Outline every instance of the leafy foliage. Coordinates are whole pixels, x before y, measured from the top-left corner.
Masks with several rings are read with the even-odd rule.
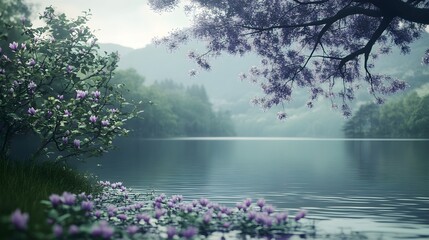
[[[249,52],[255,53],[261,57],[261,65],[252,67],[248,74],[242,74],[240,78],[248,78],[260,84],[265,96],[254,100],[253,102],[267,109],[291,101],[295,87],[308,89],[309,95],[307,106],[311,109],[319,97],[330,99],[333,109],[340,108],[346,118],[351,115],[350,103],[355,97],[355,91],[366,85],[378,104],[384,102],[383,95],[395,93],[406,88],[406,83],[393,77],[374,73],[372,69],[379,54],[387,54],[395,47],[400,49],[404,55],[410,52],[409,44],[420,37],[429,21],[429,0],[408,1],[394,0],[390,1],[368,0],[356,0],[346,1],[338,0],[304,1],[294,0],[280,1],[264,0],[260,1],[234,0],[215,1],[207,0],[193,0],[186,3],[184,8],[193,19],[194,25],[189,29],[174,32],[168,37],[159,40],[174,49],[191,38],[205,40],[207,51],[201,53],[191,52],[188,56],[204,69],[210,69],[208,58],[217,56],[223,53],[237,55],[243,55]],[[153,0],[149,2],[155,10],[170,9],[175,6],[180,6],[179,1]],[[427,63],[429,50],[422,54],[423,63]],[[283,111],[277,115],[281,119],[288,117]]]
[[[137,73],[135,69],[117,71],[114,81],[116,83],[123,83],[130,91],[126,94],[126,98],[136,102],[140,102],[144,110],[144,117],[131,120],[127,123],[128,127],[134,130],[133,135],[143,137],[161,137],[194,136],[231,136],[235,134],[231,118],[229,113],[224,111],[213,111],[204,87],[195,85],[188,87],[174,83],[172,80],[168,80],[157,82],[150,86],[143,85],[145,79]]]
[[[427,95],[420,97],[415,91],[404,98],[397,101],[380,106],[373,104],[368,104],[362,105],[353,117],[347,121],[344,127],[344,132],[347,137],[369,138],[377,137],[396,138],[429,138],[429,95]]]
[[[18,135],[37,135],[39,140],[37,149],[31,157],[36,160],[42,156],[53,157],[57,160],[64,160],[70,157],[95,156],[101,154],[112,147],[112,141],[114,137],[128,133],[122,126],[124,121],[133,117],[136,112],[134,108],[129,105],[122,96],[121,85],[114,86],[109,83],[117,64],[118,58],[117,54],[99,55],[95,37],[85,24],[88,20],[88,13],[74,20],[68,20],[64,14],[56,14],[53,9],[48,7],[40,18],[46,22],[46,27],[34,28],[25,24],[15,27],[21,30],[25,40],[21,42],[10,42],[8,46],[10,54],[1,51],[0,66],[0,153],[5,159],[8,154],[12,139]]]

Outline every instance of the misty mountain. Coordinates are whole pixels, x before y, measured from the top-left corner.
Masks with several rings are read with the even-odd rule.
[[[238,136],[274,136],[297,137],[343,137],[342,128],[345,122],[340,111],[331,109],[330,101],[322,99],[317,101],[313,109],[308,109],[305,105],[308,97],[307,90],[295,89],[293,100],[284,106],[289,118],[285,121],[277,120],[276,113],[284,109],[276,108],[264,111],[249,102],[256,96],[263,96],[259,85],[245,81],[239,81],[239,73],[246,73],[251,67],[260,65],[260,60],[256,55],[248,54],[243,57],[224,55],[211,60],[211,71],[199,70],[197,65],[186,57],[190,51],[204,52],[203,44],[192,42],[172,52],[168,50],[166,46],[149,45],[145,48],[133,50],[125,47],[112,45],[105,46],[102,44],[101,49],[119,51],[121,58],[119,65],[119,69],[135,68],[139,74],[145,77],[147,85],[158,81],[169,79],[187,86],[194,84],[200,84],[204,86],[215,109],[226,110],[231,112]],[[420,64],[421,59],[429,44],[429,34],[425,34],[422,38],[418,40],[412,45],[410,54],[405,56],[395,50],[389,55],[381,56],[376,60],[374,72],[389,74],[407,80],[413,89],[428,81],[429,71],[427,67]],[[359,105],[374,100],[362,89],[357,95],[353,108],[357,109]],[[192,78],[189,74],[190,69],[196,69],[199,73]]]

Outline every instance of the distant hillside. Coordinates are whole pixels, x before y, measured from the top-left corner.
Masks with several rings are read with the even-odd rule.
[[[114,52],[118,52],[121,58],[122,57],[123,57],[129,53],[135,50],[135,49],[128,47],[123,46],[118,44],[108,43],[101,43],[100,45],[99,43],[100,49],[100,51],[109,53]]]
[[[311,111],[304,105],[308,97],[306,90],[296,90],[293,101],[285,106],[290,118],[284,122],[276,120],[276,112],[280,109],[272,109],[267,112],[262,111],[257,107],[251,105],[250,101],[253,97],[263,95],[259,86],[248,82],[241,82],[238,77],[240,73],[248,71],[251,66],[259,65],[260,59],[254,55],[247,55],[243,57],[237,57],[225,55],[212,60],[212,71],[200,71],[194,62],[187,58],[188,52],[192,50],[203,51],[203,45],[193,42],[173,52],[168,51],[165,46],[150,45],[142,49],[130,50],[119,45],[117,49],[122,56],[119,65],[119,69],[135,68],[139,74],[145,76],[147,83],[169,79],[187,86],[194,84],[202,84],[205,88],[210,99],[216,109],[229,110],[236,125],[237,135],[242,136],[285,136],[320,137],[343,137],[341,127],[345,122],[340,113],[330,110],[330,102],[325,100],[319,101]],[[380,57],[375,63],[376,67],[374,71],[394,75],[408,81],[413,89],[429,81],[429,68],[420,64],[424,51],[429,47],[429,33],[424,36],[413,44],[411,54],[403,56],[396,51],[389,55]],[[359,105],[372,100],[364,89],[357,94],[354,108],[356,111]],[[194,77],[190,77],[188,73],[192,69],[196,69],[200,73]],[[115,51],[115,46],[110,44],[111,49]]]

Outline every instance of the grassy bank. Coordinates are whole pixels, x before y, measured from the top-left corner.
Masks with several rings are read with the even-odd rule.
[[[29,226],[30,229],[41,229],[48,228],[46,221],[46,215],[44,207],[40,202],[47,199],[53,193],[61,194],[65,191],[78,194],[82,192],[93,193],[100,191],[100,188],[95,185],[95,179],[58,164],[48,163],[33,164],[8,161],[0,159],[0,216],[9,216],[15,209],[19,208],[30,215]],[[4,219],[0,219],[0,238],[8,235],[9,226],[5,223]]]

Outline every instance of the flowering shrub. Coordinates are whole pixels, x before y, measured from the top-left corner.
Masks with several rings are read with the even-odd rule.
[[[10,42],[8,51],[0,51],[0,157],[7,158],[12,138],[18,134],[36,134],[39,138],[38,147],[32,156],[34,160],[44,155],[61,161],[70,157],[92,156],[101,154],[112,147],[112,141],[115,136],[126,134],[128,131],[122,127],[124,121],[132,117],[137,113],[135,108],[128,104],[122,96],[121,91],[122,85],[112,86],[109,82],[117,65],[118,57],[115,53],[102,55],[98,53],[97,39],[86,25],[88,14],[69,21],[64,14],[56,14],[53,9],[48,7],[40,18],[45,21],[46,26],[38,28],[23,24],[21,26],[25,42]]]
[[[306,216],[306,210],[301,210],[293,217],[289,217],[287,212],[275,211],[274,207],[266,204],[265,200],[261,199],[254,203],[250,198],[236,204],[236,207],[226,207],[203,198],[189,202],[184,201],[182,196],[178,195],[168,197],[164,194],[156,195],[152,192],[144,195],[135,194],[120,183],[100,182],[103,187],[103,192],[97,196],[88,195],[84,193],[77,195],[65,192],[60,196],[52,193],[48,201],[42,201],[48,208],[48,221],[52,226],[52,232],[51,237],[61,239],[168,239],[181,238],[186,239],[201,238],[209,236],[223,236],[227,235],[235,238],[239,236],[262,237],[283,237],[295,234],[314,234],[313,225],[304,225],[299,221]],[[29,216],[17,211],[11,215],[11,222],[17,232],[25,230]]]

